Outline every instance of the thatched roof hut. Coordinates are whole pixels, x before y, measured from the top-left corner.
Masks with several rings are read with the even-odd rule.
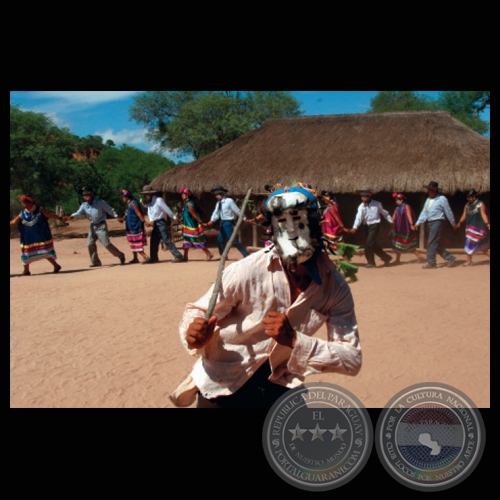
[[[154,187],[165,192],[176,193],[181,186],[188,186],[195,193],[209,192],[216,184],[223,184],[234,195],[244,195],[250,187],[254,193],[262,193],[264,185],[278,183],[289,186],[295,181],[308,182],[317,190],[326,189],[338,193],[351,193],[366,186],[377,192],[422,192],[424,183],[437,180],[444,193],[450,195],[473,187],[482,193],[490,191],[490,140],[478,134],[446,112],[429,112],[425,111],[312,116],[269,119],[260,128],[245,134],[229,144],[202,158],[159,175],[151,182]]]

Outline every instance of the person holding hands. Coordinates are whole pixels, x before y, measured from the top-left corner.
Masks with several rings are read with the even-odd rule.
[[[372,268],[376,267],[375,260],[375,255],[381,258],[386,266],[391,262],[392,257],[384,251],[378,242],[381,221],[384,219],[392,225],[392,217],[384,208],[381,202],[372,199],[372,192],[367,188],[358,191],[361,197],[362,203],[359,205],[352,229],[343,228],[344,230],[354,235],[362,224],[365,228],[365,256],[367,261],[366,268]]]
[[[457,230],[465,221],[465,244],[464,249],[467,256],[467,261],[462,266],[468,267],[473,265],[472,255],[479,251],[490,257],[490,238],[488,234],[490,227],[489,218],[484,203],[478,199],[478,194],[476,190],[470,189],[466,194],[467,202],[461,217],[455,227]]]
[[[87,244],[91,262],[90,267],[99,267],[103,265],[99,258],[96,243],[98,239],[101,243],[111,254],[119,259],[121,264],[125,264],[125,254],[118,249],[115,245],[110,242],[108,228],[106,220],[108,216],[118,219],[119,217],[114,208],[103,200],[95,198],[92,189],[88,188],[83,188],[82,193],[84,201],[76,212],[67,217],[63,218],[65,222],[74,218],[85,216],[90,222]]]
[[[46,259],[52,264],[54,273],[58,273],[62,267],[56,261],[57,258],[53,242],[52,233],[47,219],[53,219],[61,221],[66,219],[36,204],[34,198],[28,195],[21,195],[20,200],[23,206],[22,210],[15,218],[10,221],[10,228],[17,226],[20,234],[21,258],[23,266],[23,275],[27,276],[31,275],[30,268],[30,264],[39,260]]]
[[[215,222],[220,220],[220,227],[217,240],[220,255],[222,256],[226,245],[232,235],[241,211],[233,199],[226,196],[227,190],[222,185],[218,185],[210,191],[213,192],[217,200],[216,206],[208,223],[203,224],[203,227],[211,228]],[[233,241],[233,245],[237,248],[244,257],[248,257],[250,254],[236,236]],[[242,220],[246,220],[245,215]]]
[[[168,248],[174,257],[173,263],[177,263],[184,262],[182,255],[173,242],[170,236],[170,219],[177,221],[177,218],[162,198],[158,195],[158,191],[147,184],[140,193],[145,197],[148,214],[149,222],[145,222],[145,226],[153,228],[150,241],[150,258],[142,264],[151,264],[159,262],[158,255],[158,251],[161,240],[164,244]]]
[[[428,197],[425,202],[422,210],[413,228],[416,232],[421,224],[427,222],[428,228],[428,240],[426,253],[427,263],[422,269],[437,269],[436,255],[439,254],[443,259],[447,261],[447,266],[452,267],[457,259],[446,249],[442,240],[442,234],[446,220],[448,220],[452,227],[455,228],[455,219],[447,199],[443,194],[439,192],[439,184],[433,180],[426,186]]]

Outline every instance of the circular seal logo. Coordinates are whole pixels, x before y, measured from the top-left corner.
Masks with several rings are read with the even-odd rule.
[[[342,486],[353,479],[362,469],[368,460],[373,444],[373,430],[370,417],[365,407],[353,394],[336,385],[318,382],[305,384],[282,395],[274,404],[266,416],[263,431],[263,446],[266,457],[273,470],[285,481],[298,488],[311,491],[326,491]]]
[[[412,489],[423,491],[437,491],[447,489],[463,481],[476,467],[481,457],[485,442],[485,429],[483,420],[478,409],[468,397],[454,387],[439,383],[424,383],[411,386],[398,393],[386,404],[379,417],[375,433],[375,443],[378,456],[385,468],[394,479]]]

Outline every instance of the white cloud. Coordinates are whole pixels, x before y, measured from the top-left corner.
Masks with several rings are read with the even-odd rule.
[[[39,98],[62,99],[69,102],[77,104],[92,104],[115,101],[129,98],[142,91],[32,91],[31,94],[33,98]]]
[[[70,126],[67,120],[61,116],[56,112],[52,110],[47,111],[43,109],[42,108],[38,109],[36,107],[32,110],[36,112],[41,112],[43,113],[55,123],[55,125],[61,128],[70,128]]]
[[[134,130],[128,129],[124,129],[118,132],[113,131],[113,129],[109,128],[102,131],[97,131],[93,134],[102,137],[104,143],[108,140],[112,140],[115,145],[118,146],[125,144],[147,151],[154,152],[159,152],[156,143],[148,142],[145,137],[147,129],[145,128]],[[190,155],[184,155],[178,156],[174,150],[166,150],[159,153],[175,162],[181,161],[190,162],[195,159]]]
[[[124,129],[118,132],[113,131],[113,130],[109,128],[103,131],[96,131],[93,135],[98,135],[102,137],[104,142],[111,140],[117,145],[125,144],[135,146],[148,144],[145,138],[146,128],[134,130],[128,129]],[[146,149],[154,149],[149,147]]]

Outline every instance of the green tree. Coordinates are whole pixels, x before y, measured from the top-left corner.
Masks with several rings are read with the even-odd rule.
[[[78,151],[83,154],[97,156],[106,148],[114,146],[113,141],[109,140],[104,144],[101,136],[97,135],[89,135],[83,138],[79,138],[78,143]]]
[[[96,196],[104,198],[112,192],[107,175],[106,171],[101,170],[98,164],[98,159],[102,153],[111,149],[113,144],[111,140],[104,143],[102,137],[97,135],[89,135],[82,138],[78,138],[75,151],[73,153],[72,169],[67,178],[68,189],[65,196],[60,200],[60,204],[64,205],[67,213],[75,211],[82,201],[81,192],[83,187],[91,187],[95,192]]]
[[[440,92],[438,99],[434,99],[428,96],[418,94],[411,91],[380,91],[370,102],[370,108],[367,112],[418,111],[434,111],[438,110],[447,111],[453,116],[475,131],[483,135],[489,135],[489,124],[479,116],[484,110],[490,106],[490,91],[446,91]]]
[[[439,110],[438,104],[435,100],[427,96],[421,96],[412,91],[380,91],[370,102],[370,108],[367,112],[373,112],[377,113],[399,111],[411,111],[434,110]]]
[[[490,107],[490,91],[444,91],[440,93],[438,100],[440,109],[448,111],[456,118],[477,132],[483,135],[489,134],[489,125],[486,121],[482,120],[479,116],[485,109]]]
[[[127,189],[136,197],[143,186],[162,173],[176,166],[175,162],[156,152],[146,152],[125,144],[117,148],[106,149],[97,159],[94,166],[96,175],[102,179],[99,194],[117,209],[122,205],[122,199],[120,193],[120,189]]]
[[[146,135],[148,140],[157,143],[160,151],[170,149],[180,156],[184,154],[193,155],[196,160],[231,142],[243,134],[260,126],[266,119],[287,116],[300,116],[299,102],[288,92],[261,91],[257,92],[220,91],[150,91],[136,96],[129,111],[131,120],[147,127],[148,131]]]
[[[260,126],[268,119],[290,116],[300,116],[304,114],[299,108],[300,104],[289,92],[283,91],[269,91],[265,92],[249,92],[246,98],[250,115],[250,120],[252,124],[252,128]]]
[[[84,188],[91,188],[96,197],[104,199],[108,202],[108,197],[112,195],[113,191],[109,178],[109,172],[98,163],[98,158],[91,157],[78,161],[72,173],[71,179],[72,191],[72,196],[67,198],[68,211],[74,211],[83,200],[81,193]]]
[[[67,190],[68,184],[75,161],[72,155],[77,147],[78,138],[70,133],[69,129],[57,127],[45,114],[22,110],[17,106],[11,104],[10,109],[10,189],[33,195],[39,204],[53,209]]]
[[[10,115],[10,211],[11,219],[21,211],[19,196],[23,193],[34,196],[38,204],[54,211],[56,205],[63,205],[66,213],[74,212],[83,200],[80,194],[83,187],[91,187],[97,196],[106,200],[117,209],[121,206],[122,200],[119,190],[125,188],[136,194],[156,176],[176,166],[175,162],[158,153],[146,152],[126,145],[116,148],[113,142],[108,139],[104,144],[101,136],[89,136],[81,138],[70,133],[69,129],[60,129],[45,114],[22,110],[18,107],[11,104]]]
[[[20,190],[16,189],[10,189],[10,219],[12,219],[19,214],[22,208],[22,205],[20,201],[20,196],[24,193]],[[11,234],[17,234],[17,229],[13,228],[11,230]]]

